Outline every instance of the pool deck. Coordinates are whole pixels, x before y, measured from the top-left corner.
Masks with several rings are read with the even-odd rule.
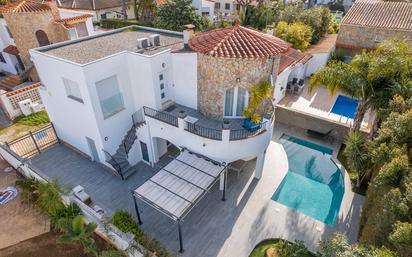
[[[277,105],[304,113],[308,115],[319,117],[324,119],[329,120],[348,127],[353,124],[353,119],[330,112],[335,103],[338,96],[344,94],[338,91],[336,95],[331,95],[325,87],[319,87],[314,90],[310,94],[308,91],[308,86],[306,85],[300,94],[293,94],[287,93],[285,97]],[[361,124],[361,129],[368,133],[372,128],[376,117],[375,113],[368,111],[365,115],[363,120]],[[305,83],[307,84],[307,80]]]
[[[172,252],[178,256],[193,257],[197,256],[208,257],[247,257],[256,245],[261,241],[268,238],[283,238],[291,241],[302,240],[310,250],[317,251],[319,240],[327,238],[330,234],[338,231],[347,235],[350,242],[356,242],[358,233],[361,208],[363,204],[363,197],[352,193],[349,177],[345,173],[345,193],[337,220],[336,225],[332,228],[319,221],[300,213],[272,200],[272,196],[288,171],[288,161],[284,150],[278,139],[285,133],[326,146],[334,150],[334,157],[338,152],[341,143],[336,141],[332,144],[307,138],[305,131],[297,128],[276,124],[274,128],[274,137],[267,150],[262,178],[258,180],[253,178],[255,164],[253,160],[249,162],[245,170],[239,173],[230,171],[228,178],[227,198],[225,202],[221,201],[221,193],[215,184],[210,193],[188,214],[182,225],[185,253],[177,254],[178,246],[176,224],[150,207],[140,203],[143,222],[142,228],[157,239]],[[32,164],[51,177],[58,177],[62,183],[72,185],[82,185],[96,203],[105,209],[111,214],[117,209],[127,210],[135,217],[133,202],[128,191],[139,186],[158,171],[143,163],[137,165],[138,171],[126,181],[122,181],[86,158],[59,144],[32,159]]]

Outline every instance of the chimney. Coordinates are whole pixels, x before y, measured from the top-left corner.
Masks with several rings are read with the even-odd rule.
[[[185,28],[184,32],[183,30],[184,47],[185,49],[189,48],[188,42],[189,44],[189,40],[193,35],[194,31],[192,30],[196,27],[192,24],[188,24],[184,26]]]
[[[272,25],[268,25],[267,28],[267,32],[265,33],[271,36],[273,36],[274,32],[274,27]]]

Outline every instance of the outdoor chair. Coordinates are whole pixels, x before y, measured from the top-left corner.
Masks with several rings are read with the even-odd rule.
[[[292,80],[292,84],[295,85],[297,84],[298,79],[297,78],[293,78]]]
[[[288,92],[292,92],[293,91],[292,86],[293,86],[291,81],[289,81],[288,83],[287,81],[287,86],[286,91]]]
[[[305,85],[304,84],[304,79],[299,79],[298,85],[301,86]]]

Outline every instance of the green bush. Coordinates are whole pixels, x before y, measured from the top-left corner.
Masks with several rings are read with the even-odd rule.
[[[143,231],[133,219],[128,212],[117,210],[110,221],[123,232],[129,232],[135,235],[135,240],[141,244],[144,248],[153,253],[156,253],[156,256],[161,257],[167,257],[172,256],[158,241],[146,235]]]
[[[280,38],[292,44],[293,48],[300,49],[298,50],[303,50],[307,48],[310,44],[310,41],[312,37],[312,31],[310,27],[309,26],[302,23],[295,23],[289,24],[283,21],[282,21],[280,22],[279,22],[275,30],[275,35]]]
[[[53,213],[49,215],[51,220],[52,225],[55,226],[61,218],[62,219],[73,219],[77,216],[81,214],[81,211],[79,207],[74,203],[70,203],[70,204],[66,206],[62,206],[61,208],[55,209],[57,210]]]
[[[34,113],[30,115],[26,116],[20,116],[15,119],[15,122],[19,124],[31,126],[36,126],[49,123],[50,121],[50,120],[46,111],[39,111],[41,112]]]
[[[130,20],[112,19],[102,19],[100,22],[100,26],[103,28],[111,29],[115,29],[129,26],[134,25],[145,25],[149,26],[151,24],[144,24],[143,22],[135,20]]]

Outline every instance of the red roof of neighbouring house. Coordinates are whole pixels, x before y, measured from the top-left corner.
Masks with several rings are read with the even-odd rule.
[[[192,50],[204,54],[215,57],[234,58],[268,58],[285,52],[289,49],[289,45],[284,41],[276,37],[251,29],[241,26],[240,25],[239,21],[236,21],[234,26],[229,28],[224,28],[198,34],[189,40],[189,45]]]
[[[342,24],[358,25],[361,26],[382,28],[393,29],[412,30],[412,3],[406,2],[387,1],[377,0],[356,0],[342,20]]]
[[[16,56],[20,55],[19,54],[19,51],[17,47],[14,45],[9,45],[3,49],[3,52]]]
[[[312,55],[303,53],[300,51],[293,48],[289,48],[289,50],[284,53],[281,54],[279,66],[278,70],[278,74],[282,73],[282,72],[290,66],[295,64],[300,63],[304,64],[312,58]]]
[[[40,86],[41,84],[40,82],[36,82],[36,83],[31,84],[22,88],[11,91],[6,93],[6,96],[11,96],[27,91],[34,89]]]
[[[122,6],[122,1],[116,0],[59,0],[57,1],[59,9],[60,8],[74,9],[91,10],[98,10],[112,8]],[[132,0],[126,0],[126,5],[132,4]]]
[[[50,7],[46,4],[41,3],[41,2],[30,0],[23,0],[21,1],[13,2],[6,5],[0,7],[0,13],[27,13],[36,12],[49,11]]]
[[[74,24],[81,22],[84,22],[89,18],[93,16],[90,14],[83,14],[85,15],[81,15],[67,18],[57,19],[54,22],[63,26],[64,28],[69,29],[74,27],[73,23]]]

